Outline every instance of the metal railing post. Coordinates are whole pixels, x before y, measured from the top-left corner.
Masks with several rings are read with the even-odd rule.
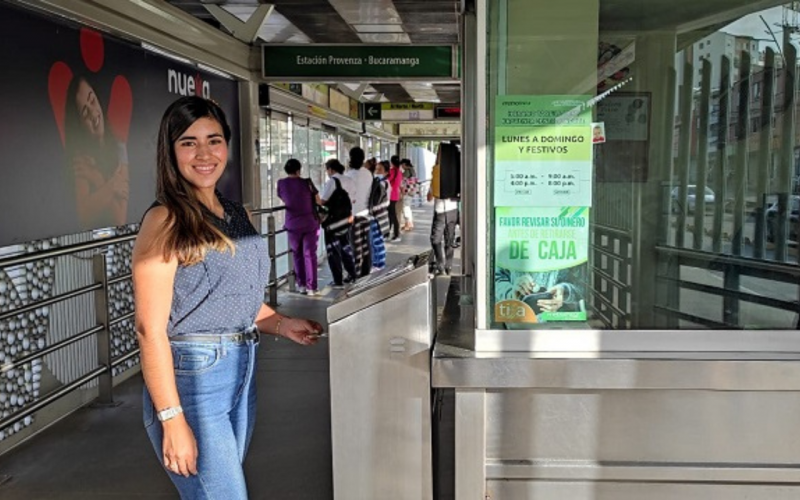
[[[95,403],[96,406],[115,406],[113,399],[113,374],[111,344],[111,337],[108,304],[108,281],[106,255],[102,250],[92,256],[93,281],[102,285],[99,289],[95,290],[94,297],[96,324],[102,325],[102,329],[97,332],[96,337],[98,357],[98,362],[104,369],[103,373],[98,377],[98,397]]]
[[[296,281],[296,277],[294,265],[293,254],[290,247],[287,254],[288,264],[288,271],[287,278],[290,292],[297,292]],[[288,239],[288,232],[287,234],[287,241]]]
[[[273,306],[277,305],[277,289],[278,285],[277,280],[276,257],[276,229],[274,216],[270,213],[267,217],[267,229],[268,251],[270,262],[269,285],[269,304]]]

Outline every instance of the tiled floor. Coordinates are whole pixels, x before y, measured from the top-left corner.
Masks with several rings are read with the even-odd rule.
[[[10,476],[10,480],[0,486],[0,500],[72,499],[79,500],[178,498],[148,442],[141,421],[141,377],[137,376],[116,388],[115,398],[122,405],[108,409],[82,409],[11,452],[0,458],[0,476]],[[305,349],[282,339],[273,341],[270,336],[263,341],[259,362],[259,412],[253,441],[245,464],[251,499],[333,499],[332,483],[328,357],[327,341]],[[415,210],[416,226],[413,232],[405,234],[402,242],[389,245],[388,262],[392,264],[429,248],[431,206]],[[279,310],[290,315],[310,317],[325,324],[327,306],[340,292],[324,288],[322,295],[314,298],[288,293],[281,293]],[[444,465],[441,469],[440,499],[452,498],[452,466]],[[452,433],[452,420],[446,416],[441,426],[443,439]],[[445,445],[442,452],[446,463],[452,463],[452,451]],[[321,284],[331,281],[326,268],[319,278]],[[446,290],[447,281],[443,278],[436,281],[440,291]],[[441,301],[445,293],[438,293]]]

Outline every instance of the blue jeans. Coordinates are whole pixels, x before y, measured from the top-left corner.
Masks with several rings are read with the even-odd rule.
[[[242,465],[251,439],[255,420],[256,402],[256,364],[258,340],[246,340],[239,342],[170,342],[173,358],[177,388],[184,414],[197,442],[198,451],[197,474],[185,477],[165,469],[178,490],[182,499],[247,500],[247,489]],[[163,467],[163,431],[146,386],[144,392],[144,425],[155,451]]]

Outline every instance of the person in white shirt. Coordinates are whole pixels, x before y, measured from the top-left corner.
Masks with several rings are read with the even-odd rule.
[[[373,174],[368,168],[362,168],[365,160],[365,154],[361,147],[353,147],[349,153],[349,157],[348,168],[344,175],[353,181],[355,186],[355,191],[352,195],[353,199],[353,215],[363,217],[368,215],[369,198],[373,179]]]
[[[355,184],[352,180],[344,175],[345,168],[337,159],[330,159],[324,164],[329,178],[324,185],[320,195],[321,204],[328,208],[328,216],[323,223],[328,261],[333,278],[332,288],[341,288],[346,284],[355,282],[357,277],[350,238],[350,228],[352,224],[352,199],[355,192]],[[348,278],[343,280],[342,266],[348,273]]]
[[[357,277],[367,276],[372,270],[372,261],[370,247],[370,224],[369,201],[373,180],[373,173],[368,169],[363,167],[365,160],[365,154],[362,148],[354,147],[349,152],[349,167],[345,175],[352,180],[355,185],[355,190],[353,208],[354,222],[351,228],[351,233]]]
[[[323,186],[320,196],[322,200],[329,200],[336,187],[333,178],[338,179],[343,189],[348,193],[351,204],[351,210],[355,205],[355,200],[357,192],[357,188],[355,182],[343,172],[339,173],[329,168],[328,164],[334,165],[334,161],[344,169],[344,167],[337,159],[331,159],[325,164],[328,177],[328,179]]]
[[[431,243],[434,253],[434,260],[430,270],[438,275],[447,275],[451,273],[455,244],[455,230],[459,217],[459,210],[458,199],[442,197],[441,192],[441,173],[440,160],[441,156],[437,156],[437,161],[432,170],[430,188],[426,200],[434,202],[434,216],[431,231]]]

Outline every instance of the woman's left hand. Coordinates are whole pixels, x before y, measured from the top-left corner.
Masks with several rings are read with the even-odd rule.
[[[315,321],[298,318],[283,318],[280,328],[280,335],[302,345],[314,345],[318,340],[320,335],[323,331],[322,326]]]

